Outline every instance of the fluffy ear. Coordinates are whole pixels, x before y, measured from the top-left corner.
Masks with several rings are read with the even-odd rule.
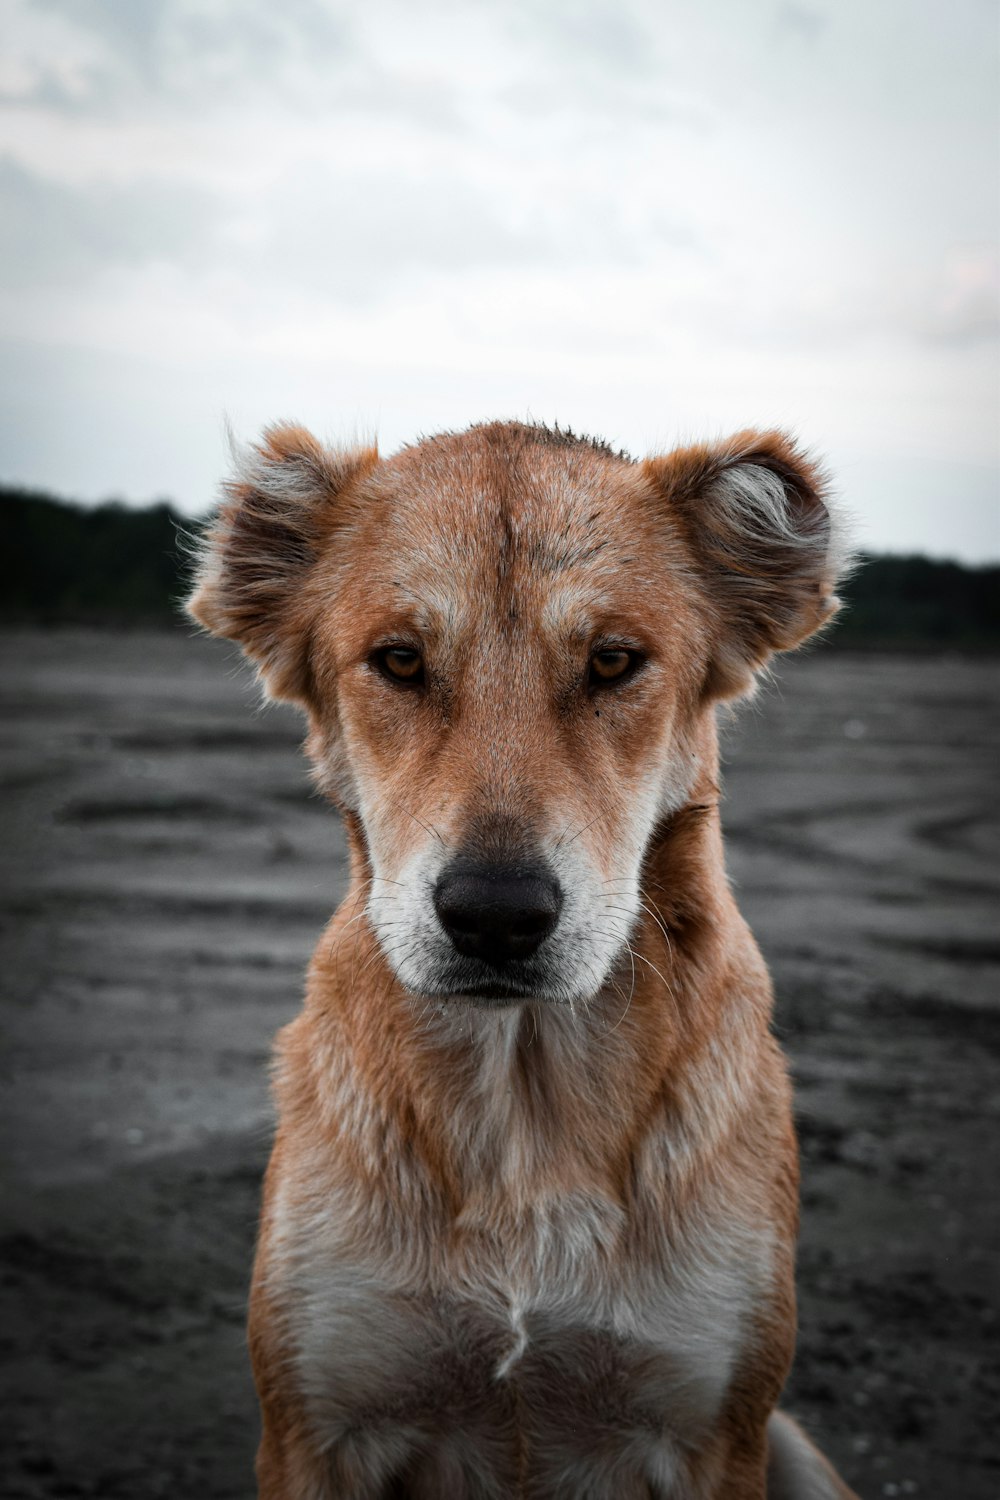
[[[834,615],[840,604],[833,590],[849,559],[821,471],[782,433],[744,431],[722,443],[685,448],[647,461],[645,466],[687,542],[700,577],[714,630],[715,649],[708,687],[714,697],[736,697],[751,687],[754,674],[772,653],[797,646]]]
[[[186,607],[190,615],[209,632],[235,640],[256,663],[270,696],[303,703],[309,696],[308,651],[309,624],[302,587],[336,521],[337,502],[355,477],[369,470],[378,459],[375,447],[339,452],[322,447],[305,429],[289,425],[270,426],[258,445],[234,449],[235,473],[223,486],[223,500],[201,546],[194,588]]]

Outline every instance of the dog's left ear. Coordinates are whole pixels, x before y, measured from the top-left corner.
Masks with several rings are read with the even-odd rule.
[[[772,653],[794,648],[835,615],[840,603],[833,590],[848,561],[822,472],[783,433],[744,431],[721,443],[684,448],[646,461],[645,468],[686,540],[703,587],[714,639],[708,689],[712,697],[735,697],[751,689],[754,674]]]
[[[308,581],[313,568],[339,523],[352,486],[377,463],[375,446],[336,450],[325,447],[303,428],[290,424],[268,427],[258,445],[234,448],[234,475],[224,484],[221,504],[201,544],[193,591],[185,608],[207,631],[235,640],[256,665],[269,695],[308,707],[311,690],[309,662],[310,615]]]

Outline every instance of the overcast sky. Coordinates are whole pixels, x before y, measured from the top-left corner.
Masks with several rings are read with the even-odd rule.
[[[329,438],[376,430],[384,452],[419,434],[494,416],[532,417],[603,435],[638,455],[754,423],[789,427],[829,460],[869,548],[983,559],[1000,556],[997,13],[994,0],[658,0],[461,0],[439,4],[365,0],[0,0],[0,254],[3,263],[0,477],[84,498],[170,496],[189,512],[206,508],[225,465],[224,419],[246,437],[274,418],[295,417]]]

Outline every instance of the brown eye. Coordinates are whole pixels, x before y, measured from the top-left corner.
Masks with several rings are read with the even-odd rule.
[[[590,684],[598,687],[620,681],[630,674],[640,662],[639,653],[625,649],[608,649],[594,653],[590,662]]]
[[[410,685],[422,683],[424,674],[423,660],[419,652],[411,648],[399,646],[385,648],[375,654],[375,661],[384,674],[393,680]]]

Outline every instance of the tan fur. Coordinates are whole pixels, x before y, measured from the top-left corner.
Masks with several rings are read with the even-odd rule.
[[[277,428],[242,458],[208,545],[191,612],[207,627],[241,642],[272,692],[304,708],[317,780],[343,812],[352,852],[351,889],[315,952],[303,1013],[278,1039],[276,1085],[280,1124],[265,1189],[249,1334],[264,1423],[257,1473],[265,1500],[376,1500],[380,1496],[544,1500],[752,1500],[849,1494],[794,1426],[772,1416],[793,1355],[797,1160],[785,1063],[770,1033],[771,990],[765,966],[726,884],[717,801],[716,702],[746,691],[771,652],[798,644],[836,609],[837,540],[817,470],[780,434],[753,434],[639,463],[567,434],[502,422],[427,440],[384,461],[372,450],[330,453],[298,428]],[[562,891],[562,911],[516,995],[470,990],[431,897],[458,850],[495,860],[543,858]],[[612,690],[593,686],[590,657],[610,644],[635,652],[642,668]],[[391,644],[422,653],[426,679],[417,691],[386,680],[377,653]]]

